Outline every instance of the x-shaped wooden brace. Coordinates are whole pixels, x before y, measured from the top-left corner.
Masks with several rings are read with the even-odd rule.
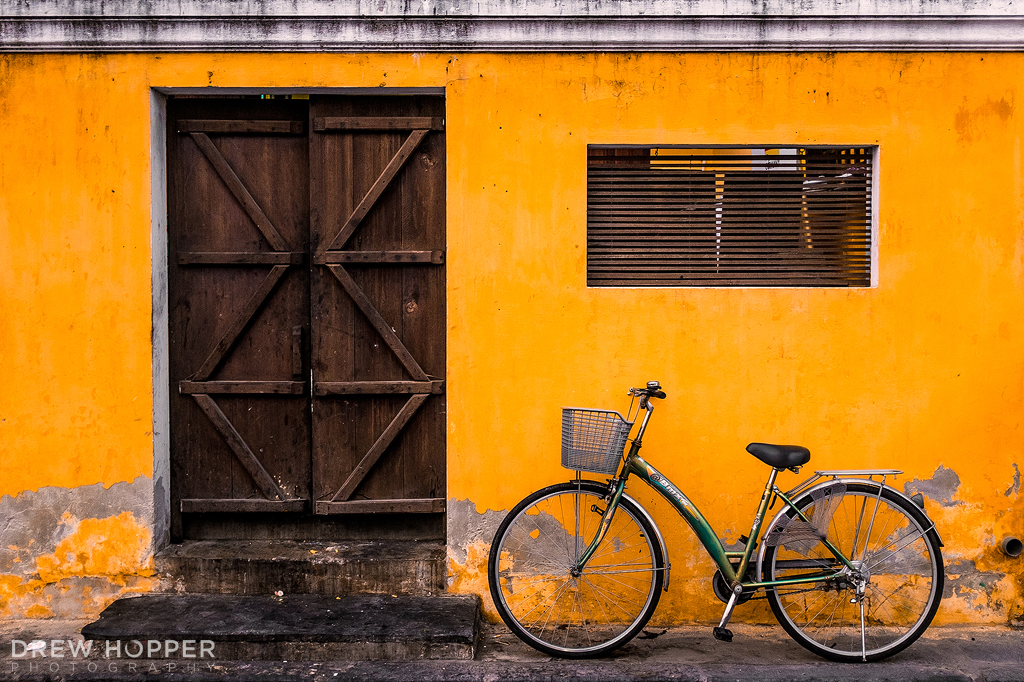
[[[379,312],[341,264],[345,262],[408,262],[441,263],[441,255],[430,252],[383,252],[362,255],[356,261],[351,252],[341,252],[362,221],[432,128],[440,128],[439,119],[421,118],[327,118],[314,120],[315,130],[392,130],[413,128],[411,133],[333,238],[324,241],[313,262],[327,267],[413,378],[413,382],[318,382],[315,388],[317,395],[364,393],[412,393],[410,397],[327,504],[318,503],[318,511],[335,503],[348,501],[357,488],[390,444],[432,393],[440,393],[442,382],[431,380]]]
[[[283,509],[300,510],[306,501],[290,498],[267,471],[221,409],[211,397],[210,393],[257,394],[301,394],[304,382],[258,381],[208,381],[209,377],[221,364],[242,333],[280,282],[285,272],[293,261],[286,242],[241,181],[221,152],[204,132],[189,131],[191,136],[229,190],[252,220],[275,252],[284,254],[288,258],[274,259],[270,262],[285,263],[273,265],[270,272],[243,306],[205,360],[189,380],[180,382],[179,391],[192,396],[267,499],[284,503]],[[200,264],[213,264],[266,263],[266,254],[212,254],[189,254],[182,262]],[[191,124],[202,124],[200,120]]]

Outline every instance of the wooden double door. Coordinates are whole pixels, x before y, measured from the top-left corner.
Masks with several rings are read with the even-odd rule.
[[[445,155],[443,98],[427,96],[360,97],[314,96],[307,98],[172,98],[168,103],[168,286],[170,347],[172,532],[173,538],[315,538],[442,537],[445,502]]]

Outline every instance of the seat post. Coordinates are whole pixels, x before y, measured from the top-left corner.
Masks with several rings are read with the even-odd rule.
[[[772,467],[756,514],[748,538],[748,546],[738,568],[736,581],[730,586],[732,594],[728,602],[719,625],[713,628],[713,636],[720,641],[731,642],[734,634],[726,627],[731,617],[733,611],[743,590],[741,583],[746,572],[753,548],[754,539],[759,537],[760,530],[774,486],[776,478],[780,471],[777,467]]]
[[[778,467],[772,467],[759,504],[750,532],[749,537],[752,541],[760,536],[760,529],[764,521],[764,517],[767,511],[770,499],[775,486],[775,482],[780,470]],[[741,565],[740,570],[745,572],[749,558],[749,552],[745,557]],[[742,580],[742,572],[738,576],[738,580]]]
[[[776,478],[782,469],[772,466],[767,482],[765,486],[751,532],[750,538],[758,537],[758,532],[768,505],[773,490],[774,490]]]
[[[755,541],[760,537],[760,530],[764,522],[768,507],[780,469],[772,467],[748,536],[748,547],[738,568],[736,584],[742,581],[750,561]]]
[[[751,529],[749,537],[752,539],[760,537],[760,529],[763,523],[774,488],[776,479],[781,470],[776,467],[772,467],[759,504]],[[742,570],[746,570],[747,561],[743,562]],[[742,581],[742,573],[738,578]]]

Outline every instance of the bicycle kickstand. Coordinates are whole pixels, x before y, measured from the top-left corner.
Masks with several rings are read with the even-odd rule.
[[[731,617],[733,610],[742,591],[741,585],[737,585],[733,588],[733,592],[727,605],[719,626],[713,628],[713,634],[716,639],[726,642],[731,642],[733,639],[733,633],[726,627]]]

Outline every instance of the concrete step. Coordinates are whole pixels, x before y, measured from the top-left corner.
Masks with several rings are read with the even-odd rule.
[[[154,657],[201,663],[216,660],[267,660],[280,661],[474,659],[478,635],[479,597],[474,596],[335,596],[292,594],[280,597],[213,594],[184,594],[176,595],[144,595],[117,600],[101,613],[99,620],[82,628],[83,638],[109,642],[101,648],[106,651],[119,640],[122,654],[130,658],[143,646],[160,646]],[[190,641],[192,657],[182,657],[184,641]],[[141,658],[154,658],[151,651]]]
[[[249,595],[271,595],[279,591],[289,594],[314,594],[335,596],[355,594],[426,596],[444,593],[446,577],[445,544],[433,541],[339,542],[202,540],[167,546],[156,555],[155,561],[161,580],[161,591],[181,593],[219,593]]]

